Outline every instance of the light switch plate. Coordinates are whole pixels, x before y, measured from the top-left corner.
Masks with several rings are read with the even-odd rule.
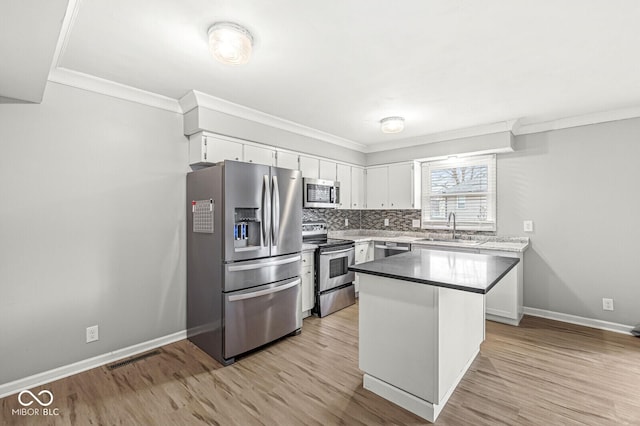
[[[389,226],[389,219],[386,219],[385,217],[384,222],[384,226]]]
[[[525,220],[523,223],[524,232],[533,232],[533,221],[531,220]]]
[[[418,219],[414,219],[416,220],[412,220],[412,227],[417,228],[421,227],[420,226],[420,220]]]

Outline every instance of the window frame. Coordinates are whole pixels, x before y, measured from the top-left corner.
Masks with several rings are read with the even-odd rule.
[[[480,231],[497,231],[497,163],[495,154],[487,155],[452,158],[442,160],[421,162],[422,178],[421,205],[421,229],[434,230],[450,230],[451,226],[447,226],[447,218],[441,219],[429,219],[431,204],[431,198],[451,198],[457,207],[458,203],[457,197],[463,196],[465,200],[465,206],[469,206],[469,198],[478,195],[487,195],[487,219],[483,221],[457,221],[456,225],[457,230]],[[460,193],[443,194],[439,193],[431,193],[431,171],[436,170],[442,170],[463,167],[477,166],[480,165],[487,165],[487,183],[488,187],[486,192]]]

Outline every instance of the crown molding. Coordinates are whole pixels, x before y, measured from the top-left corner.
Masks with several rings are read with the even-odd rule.
[[[60,60],[67,47],[71,29],[77,18],[78,13],[81,0],[69,0],[67,4],[67,9],[64,16],[55,50],[50,69],[50,73],[60,66]]]
[[[64,68],[54,68],[49,75],[49,81],[121,99],[181,114],[182,110],[177,100],[150,92],[97,77]]]
[[[519,120],[515,119],[501,122],[448,131],[444,132],[429,134],[403,139],[374,144],[369,146],[366,152],[370,153],[390,150],[415,146],[464,138],[504,132],[510,132]]]
[[[192,90],[183,96],[179,101],[182,110],[186,113],[197,107],[201,107],[262,124],[336,145],[361,152],[367,152],[367,145],[359,143],[343,138],[291,121],[222,99],[198,91]]]
[[[514,135],[522,135],[557,130],[574,127],[590,125],[603,123],[640,117],[640,107],[628,108],[601,112],[562,118],[542,122],[522,124],[513,129]]]

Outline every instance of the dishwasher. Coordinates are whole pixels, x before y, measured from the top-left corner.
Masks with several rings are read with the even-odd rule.
[[[410,243],[402,243],[386,241],[374,241],[374,260],[375,260],[410,251],[411,247]]]

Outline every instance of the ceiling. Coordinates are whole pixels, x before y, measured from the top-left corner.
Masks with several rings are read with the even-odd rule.
[[[14,0],[0,3],[0,103],[12,103],[41,102],[45,88],[58,38],[67,7],[67,0]]]
[[[372,149],[427,135],[518,119],[523,123],[533,123],[586,114],[640,106],[640,30],[640,2],[633,0],[564,0],[560,1],[490,0],[407,0],[394,2],[379,0],[327,0],[321,1],[265,0],[125,0],[77,1],[76,9],[56,66],[176,99],[195,90],[345,139]],[[215,61],[208,52],[207,29],[215,21],[234,21],[250,29],[256,41],[251,61],[245,66],[226,66]],[[393,135],[381,134],[378,120],[391,114],[406,118],[406,131]]]

